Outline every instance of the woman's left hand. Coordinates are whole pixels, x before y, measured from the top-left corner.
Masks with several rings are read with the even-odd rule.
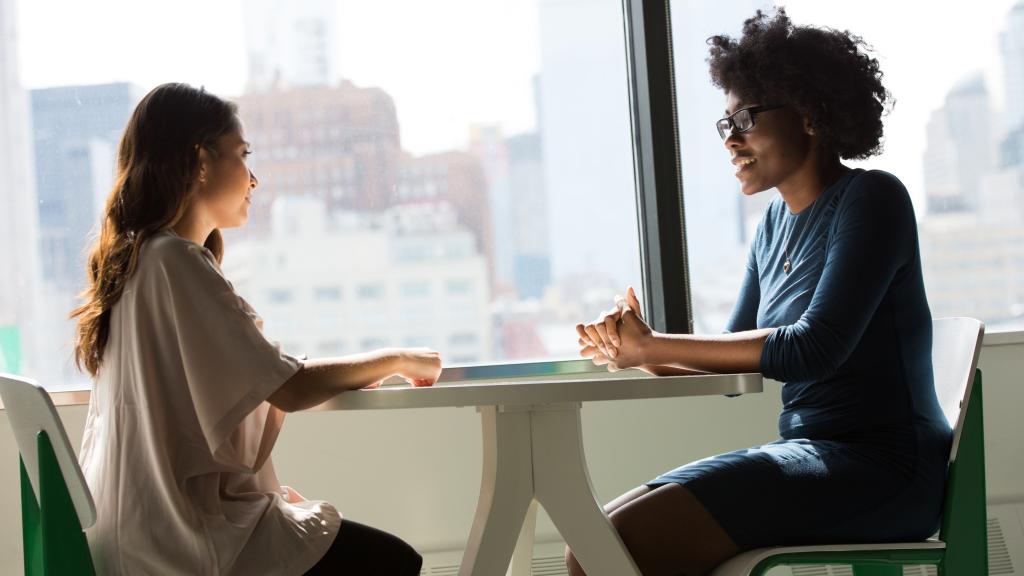
[[[653,333],[649,326],[631,309],[627,309],[622,314],[617,324],[619,345],[613,358],[603,353],[598,347],[587,341],[579,338],[580,356],[591,358],[595,365],[605,365],[609,371],[615,371],[627,368],[637,367],[645,364],[645,353],[653,337]]]

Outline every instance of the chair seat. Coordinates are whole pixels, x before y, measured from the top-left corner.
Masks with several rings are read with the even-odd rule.
[[[933,539],[920,542],[872,544],[849,544],[777,547],[760,548],[744,552],[723,563],[712,572],[710,576],[747,576],[755,566],[765,559],[785,554],[802,554],[841,555],[845,553],[857,553],[870,552],[883,553],[887,551],[915,551],[944,550],[947,545],[943,542]]]

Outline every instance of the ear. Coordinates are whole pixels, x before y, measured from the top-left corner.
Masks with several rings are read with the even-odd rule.
[[[212,164],[212,157],[209,151],[205,148],[201,146],[197,146],[198,171],[197,176],[197,183],[204,186],[209,176],[210,168]]]
[[[813,136],[817,133],[810,119],[805,117],[803,120],[803,127],[806,134]]]

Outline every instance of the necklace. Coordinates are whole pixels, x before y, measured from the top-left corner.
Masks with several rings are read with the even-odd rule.
[[[791,228],[788,232],[786,240],[784,244],[784,260],[783,267],[784,273],[788,275],[792,268],[789,252],[791,247],[789,242],[791,239],[793,230]],[[799,243],[810,224],[813,217],[814,212],[821,197],[820,195],[812,205],[808,218],[802,227],[800,234],[797,238],[795,245],[799,245]]]

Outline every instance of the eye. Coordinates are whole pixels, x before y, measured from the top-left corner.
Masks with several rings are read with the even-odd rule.
[[[242,153],[242,158],[247,158],[253,154],[253,151],[250,149],[245,149]]]

